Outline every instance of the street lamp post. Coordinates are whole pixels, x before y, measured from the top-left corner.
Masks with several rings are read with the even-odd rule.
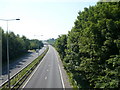
[[[0,19],[0,20],[5,21],[7,22],[7,67],[8,79],[8,88],[10,89],[11,88],[10,83],[10,74],[9,61],[9,36],[8,38],[9,31],[8,26],[8,21],[19,20],[21,19]]]

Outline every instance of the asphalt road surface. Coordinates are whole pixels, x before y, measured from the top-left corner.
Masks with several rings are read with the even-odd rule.
[[[31,75],[28,80],[27,79],[24,85],[23,88],[64,88],[64,84],[62,75],[58,59],[57,53],[55,49],[51,46],[49,44],[49,49],[47,53],[40,63],[36,68]]]
[[[35,59],[38,57],[38,53],[34,52],[30,52],[30,53],[24,56],[17,60],[16,61],[16,62],[10,64],[10,76],[12,76],[25,67],[29,64]],[[2,83],[6,81],[8,77],[7,78],[7,73],[6,69],[7,71],[6,67],[3,68],[2,77]],[[47,47],[43,47],[43,48],[39,50],[39,55],[41,55],[43,53],[46,48]]]

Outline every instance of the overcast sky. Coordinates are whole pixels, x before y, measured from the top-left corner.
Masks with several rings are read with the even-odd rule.
[[[9,30],[14,32],[15,34],[24,35],[28,38],[31,39],[36,38],[41,40],[45,40],[51,38],[57,38],[59,34],[60,35],[63,34],[67,34],[71,29],[74,25],[74,21],[75,21],[78,15],[78,12],[83,10],[84,8],[85,7],[94,6],[98,0],[93,0],[95,1],[89,0],[0,0],[0,10],[1,14],[0,15],[0,19],[14,19],[19,18],[22,20],[18,21],[10,21],[9,24]],[[0,25],[5,31],[6,29],[6,22],[4,21],[0,21]],[[41,36],[42,35],[44,36]]]

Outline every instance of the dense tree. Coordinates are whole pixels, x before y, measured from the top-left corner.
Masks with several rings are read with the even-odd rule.
[[[44,46],[43,45],[42,41],[40,41],[36,39],[32,39],[31,41],[30,39],[30,49],[39,49],[37,48],[42,49],[40,48]]]
[[[8,36],[9,38],[8,37],[9,41],[9,51],[10,61],[11,61],[20,56],[28,52],[29,49],[38,49],[39,46],[39,50],[42,46],[43,48],[43,44],[42,41],[36,40],[38,39],[34,40],[30,40],[28,39],[24,36],[20,37],[19,35],[15,35],[14,32],[9,32]],[[6,45],[7,41],[7,33],[4,32],[2,28],[0,28],[0,32],[2,32],[2,57],[3,63],[4,63],[8,62],[6,61],[7,57],[6,59],[7,53],[6,54],[7,49],[7,43]]]
[[[64,65],[66,69],[69,73],[71,73],[73,80],[75,80],[78,87],[83,87],[102,88],[118,88],[120,85],[120,2],[105,2],[107,3],[98,2],[96,6],[91,6],[88,8],[84,8],[84,11],[78,13],[77,19],[74,24],[75,24],[71,31],[68,34],[67,41],[67,45],[63,46],[63,39],[62,41],[60,36],[56,41],[57,44],[55,45],[58,51],[63,59]],[[64,47],[67,46],[65,52],[61,50],[61,47]],[[87,86],[84,85],[87,84]]]
[[[55,40],[56,39],[52,38],[45,41],[52,45],[54,44]]]
[[[58,36],[60,37],[56,40],[55,45],[57,50],[60,54],[61,58],[63,59],[65,55],[65,51],[67,48],[66,44],[67,46],[67,36],[65,35],[61,35],[63,36]]]
[[[2,31],[0,27],[0,63],[2,59]]]

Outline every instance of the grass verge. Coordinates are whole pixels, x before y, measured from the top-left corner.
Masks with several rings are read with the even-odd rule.
[[[11,88],[17,89],[18,88],[19,88],[26,79],[32,72],[37,66],[40,62],[42,59],[46,54],[49,48],[48,46],[47,49],[37,58],[33,61],[27,66],[23,69],[10,79]],[[6,84],[3,84],[1,89],[0,90],[6,90],[7,89],[8,90],[8,82],[4,83]]]

